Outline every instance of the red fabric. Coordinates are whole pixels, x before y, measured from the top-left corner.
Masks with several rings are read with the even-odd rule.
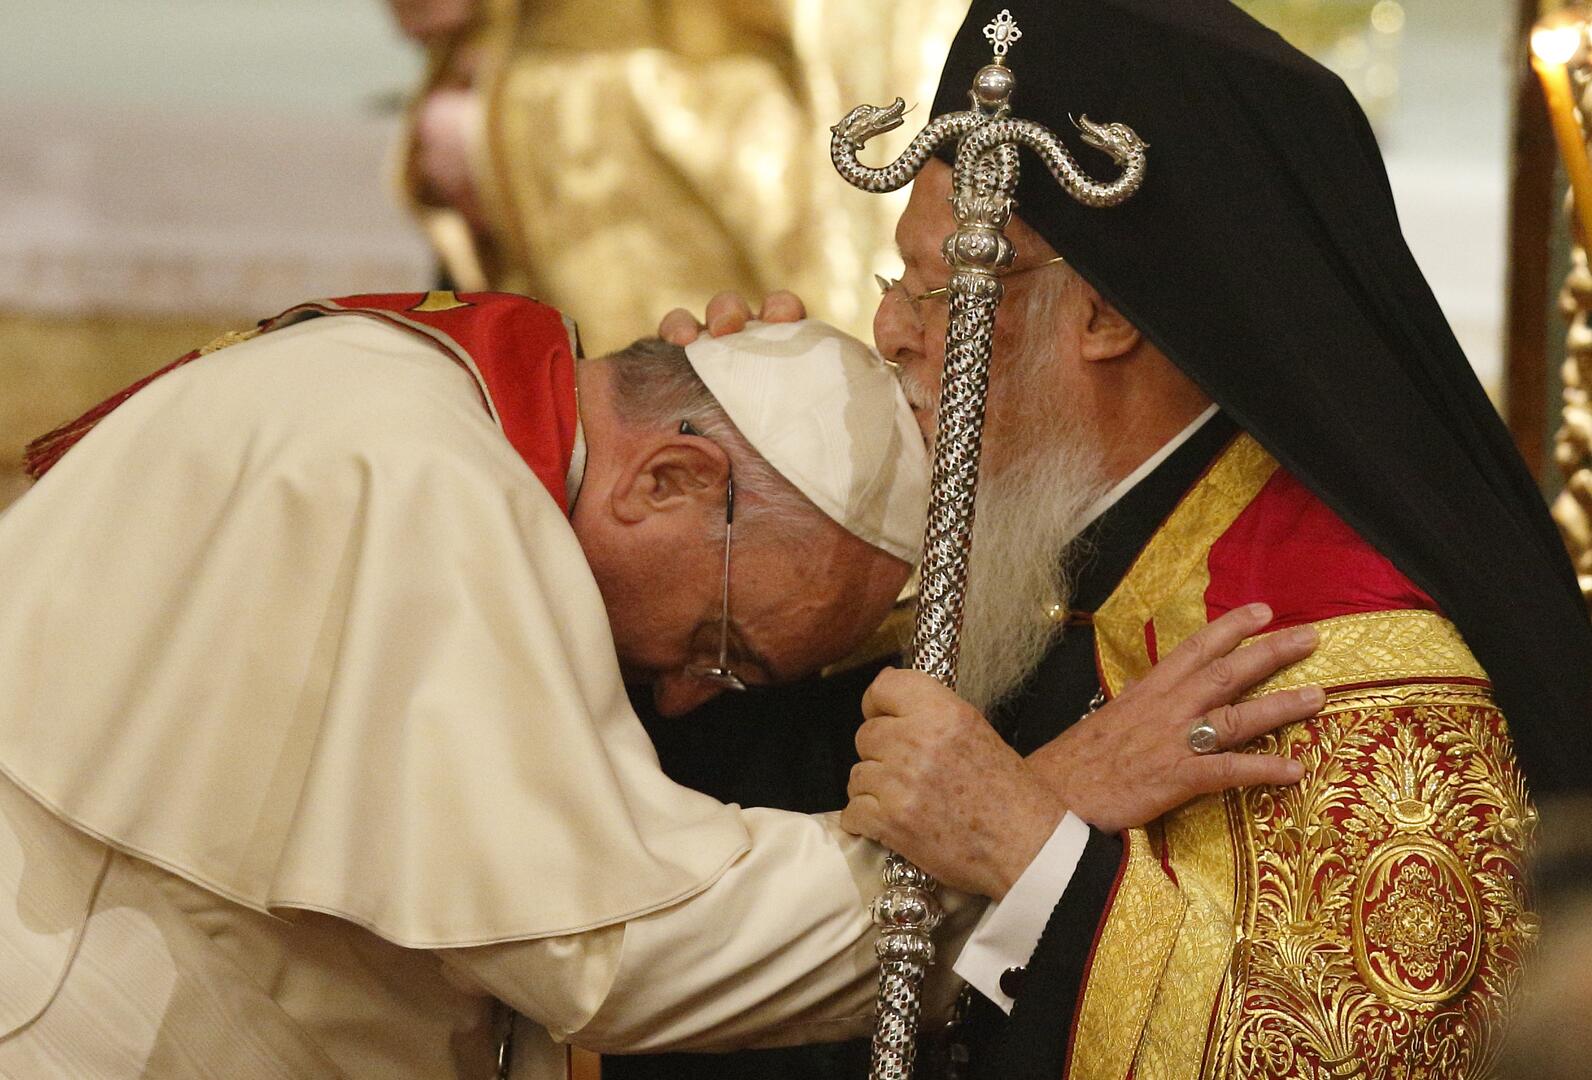
[[[500,293],[441,294],[455,297],[462,305],[446,310],[418,311],[430,294],[405,293],[360,295],[302,305],[267,323],[270,330],[315,315],[352,314],[379,318],[446,348],[468,370],[472,361],[486,387],[482,389],[496,408],[506,437],[565,513],[569,512],[566,483],[574,448],[577,424],[574,361],[569,332],[558,310],[523,296]],[[442,341],[415,328],[416,323],[442,334]]]
[[[574,362],[569,331],[557,310],[525,297],[496,293],[442,294],[406,293],[353,296],[302,304],[260,324],[265,333],[317,316],[352,315],[377,319],[426,339],[478,378],[481,393],[496,409],[507,439],[567,515],[566,479],[574,450],[577,421]],[[196,351],[126,389],[79,418],[36,441],[29,449],[28,471],[37,479],[108,414],[149,382],[198,357]],[[432,296],[459,303],[448,310],[416,311]]]
[[[1171,840],[1163,836],[1160,861],[1162,870],[1174,885],[1181,885],[1175,869],[1172,864],[1173,853]]]
[[[1209,620],[1245,604],[1265,601],[1274,611],[1273,630],[1349,614],[1393,610],[1437,610],[1437,604],[1291,475],[1280,468],[1227,532],[1212,546],[1208,562],[1210,581],[1205,596]]]

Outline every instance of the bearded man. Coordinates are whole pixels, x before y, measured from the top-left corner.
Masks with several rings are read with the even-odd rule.
[[[961,1033],[975,1076],[1103,1078],[1473,1074],[1491,1061],[1536,924],[1525,870],[1538,795],[1585,787],[1591,778],[1592,634],[1548,513],[1404,245],[1374,137],[1342,83],[1222,0],[1085,0],[1065,5],[976,3],[952,50],[935,112],[964,110],[973,73],[989,60],[982,28],[1006,6],[1025,34],[1013,57],[1016,113],[1062,132],[1080,112],[1128,124],[1152,147],[1149,180],[1129,204],[1108,212],[1077,206],[1027,157],[1010,235],[1018,252],[998,323],[963,653],[962,690],[1010,740],[1004,747],[974,709],[908,672],[882,678],[870,692],[846,821],[964,888],[999,879],[1002,865],[1027,865],[955,962],[976,993]],[[1254,746],[1299,761],[1306,780],[1287,791],[1263,786],[1185,802],[1171,795],[1150,828],[1135,828],[1099,797],[1102,753],[1139,761],[1148,786],[1239,740],[1220,724],[1187,724],[1182,762],[1165,762],[1163,746],[1079,718],[1098,700],[1131,701],[1146,665],[1238,601],[1270,603],[1274,638],[1315,630],[1323,647],[1268,686],[1325,685],[1324,713]],[[929,432],[945,342],[950,169],[934,162],[921,174],[896,232],[906,269],[880,306],[874,329],[882,355],[901,366]],[[712,330],[734,329],[745,305],[721,296],[708,310]],[[1046,792],[1023,767],[1049,760],[1062,780]],[[695,320],[675,312],[662,329],[678,341],[695,333]],[[960,862],[937,857],[951,833],[971,835]]]
[[[795,1042],[852,1035],[867,1023],[874,972],[866,901],[881,853],[828,818],[732,807],[668,782],[627,700],[623,681],[651,683],[659,711],[678,714],[726,689],[796,680],[852,650],[889,611],[917,553],[926,484],[924,449],[893,373],[865,346],[818,323],[774,325],[681,349],[653,341],[577,366],[572,328],[546,305],[503,294],[427,293],[317,301],[197,351],[34,444],[35,487],[0,518],[0,681],[0,1076],[176,1079],[490,1076],[502,1045],[493,1019],[516,1009],[515,1077],[565,1076],[567,1039],[614,1051]],[[1145,682],[1166,691],[1143,713],[1109,711],[1122,724],[1213,708],[1303,651],[1250,646],[1225,658],[1237,680],[1221,691],[1199,672],[1202,647],[1223,656],[1264,617],[1245,611]],[[1276,701],[1245,712],[1258,731],[1301,714]]]

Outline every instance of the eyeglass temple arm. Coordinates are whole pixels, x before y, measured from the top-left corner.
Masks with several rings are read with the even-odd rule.
[[[723,574],[721,588],[721,606],[719,666],[721,670],[727,670],[728,598],[728,592],[730,576],[731,538],[734,514],[734,496],[733,473],[727,473],[726,485],[725,542],[724,547]]]

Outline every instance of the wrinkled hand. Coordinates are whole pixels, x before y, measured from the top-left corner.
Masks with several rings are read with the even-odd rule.
[[[861,760],[852,770],[841,824],[848,831],[877,840],[954,888],[999,899],[1005,894],[1052,833],[1066,809],[1054,787],[1001,739],[980,713],[931,676],[915,671],[892,669],[881,672],[864,695],[862,706],[866,719],[855,740]]]
[[[1229,613],[1196,633],[1113,700],[1031,755],[1027,762],[1045,777],[1071,811],[1088,823],[1107,833],[1145,824],[1197,796],[1232,788],[1293,784],[1303,777],[1302,765],[1290,758],[1241,752],[1244,744],[1285,724],[1314,717],[1326,702],[1321,687],[1307,687],[1268,695],[1240,704],[1232,703],[1260,681],[1314,652],[1319,635],[1309,626],[1287,629],[1237,649],[1243,640],[1268,625],[1273,613],[1263,605],[1252,605]],[[1189,729],[1202,717],[1216,729],[1223,752],[1197,756],[1188,746]]]
[[[1303,768],[1291,759],[1233,752],[1196,756],[1187,744],[1188,729],[1202,716],[1218,730],[1223,747],[1235,748],[1269,730],[1315,715],[1325,702],[1320,688],[1282,692],[1237,705],[1231,703],[1259,681],[1314,651],[1314,630],[1286,631],[1238,649],[1241,642],[1270,623],[1273,614],[1260,604],[1223,615],[1171,653],[1144,678],[1025,761],[1008,747],[977,711],[927,675],[906,671],[882,672],[863,700],[866,721],[856,737],[861,761],[852,771],[844,827],[879,841],[954,887],[999,899],[1021,875],[1067,810],[1108,833],[1147,823],[1196,796],[1233,787],[1298,782]]]
[[[682,308],[674,309],[662,318],[658,330],[658,336],[675,345],[685,346],[696,340],[705,329],[714,338],[741,331],[753,317],[748,301],[736,292],[721,292],[713,297],[707,305],[704,323],[699,322],[693,313]],[[781,290],[769,294],[764,300],[756,319],[763,322],[793,322],[806,318],[805,305],[793,292]]]

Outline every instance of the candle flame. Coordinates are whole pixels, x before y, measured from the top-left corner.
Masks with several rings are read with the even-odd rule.
[[[1539,25],[1531,34],[1531,45],[1533,53],[1544,62],[1563,65],[1568,63],[1580,49],[1585,32],[1585,24],[1577,22],[1573,24]]]

